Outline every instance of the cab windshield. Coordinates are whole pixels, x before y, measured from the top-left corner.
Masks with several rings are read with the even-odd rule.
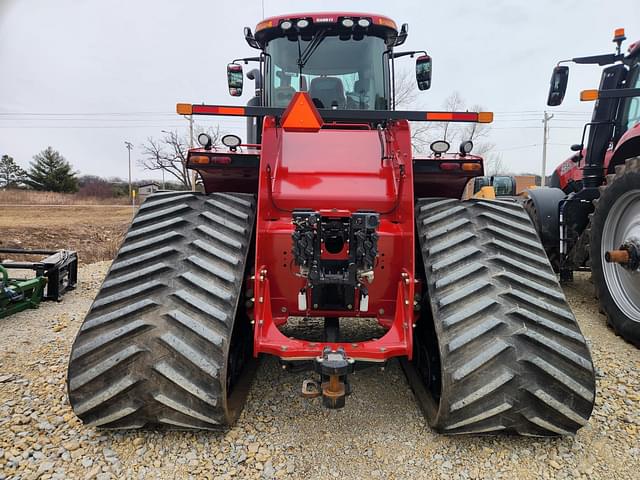
[[[267,101],[269,106],[286,107],[295,93],[307,90],[317,108],[342,109],[385,110],[389,108],[388,75],[388,66],[384,54],[387,48],[382,38],[369,36],[356,40],[352,38],[342,39],[337,36],[325,36],[308,57],[303,65],[299,65],[300,52],[305,52],[311,40],[293,39],[283,37],[270,40],[266,47],[269,61],[268,70]]]
[[[640,123],[640,97],[630,97],[624,102],[623,121],[623,131],[633,128],[636,124]],[[629,72],[628,88],[640,88],[640,65],[639,65]]]

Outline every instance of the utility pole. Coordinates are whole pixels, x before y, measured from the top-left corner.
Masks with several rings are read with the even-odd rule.
[[[190,143],[190,149],[194,149],[193,127],[193,115],[188,115],[190,116],[187,116],[189,121]],[[194,169],[191,173],[190,178],[191,176],[192,189],[190,190],[195,191],[196,189],[196,177],[197,173]]]
[[[131,168],[131,149],[133,148],[133,144],[131,142],[125,141],[126,148],[128,149],[128,164],[129,196],[130,200],[132,197],[132,189]]]
[[[548,124],[549,120],[555,116],[553,114],[549,114],[544,110],[543,129],[543,148],[542,163],[541,182],[541,186],[545,186],[546,166],[547,145],[548,137]]]

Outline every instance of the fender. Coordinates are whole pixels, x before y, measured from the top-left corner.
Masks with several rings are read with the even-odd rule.
[[[549,184],[552,187],[559,188],[568,193],[579,190],[581,184],[583,172],[582,171],[582,166],[586,153],[586,149],[583,149],[582,154],[583,156],[581,162],[574,162],[575,154],[560,163],[551,176]]]
[[[527,194],[534,204],[538,218],[532,219],[540,228],[539,234],[542,242],[545,247],[545,251],[549,247],[556,247],[559,243],[559,205],[562,200],[566,198],[564,191],[558,188],[541,187],[541,188],[526,190]]]
[[[633,127],[627,130],[620,139],[615,148],[607,166],[607,171],[610,175],[615,172],[615,166],[622,164],[629,158],[640,155],[640,123],[636,123]]]

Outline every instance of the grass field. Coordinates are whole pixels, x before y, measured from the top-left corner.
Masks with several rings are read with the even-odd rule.
[[[127,197],[107,198],[84,196],[77,194],[71,194],[51,192],[42,192],[30,190],[10,189],[6,190],[0,190],[0,205],[128,205],[129,201]]]
[[[81,263],[90,263],[103,260],[112,260],[116,253],[122,238],[132,218],[132,208],[128,206],[83,205],[39,206],[13,205],[9,206],[5,205],[0,206],[0,246],[5,247],[61,249],[59,248],[77,250]]]

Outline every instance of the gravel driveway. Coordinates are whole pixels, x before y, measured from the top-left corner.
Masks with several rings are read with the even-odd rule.
[[[546,439],[507,437],[447,437],[434,434],[426,425],[396,360],[385,368],[360,371],[352,377],[353,392],[342,411],[323,410],[319,399],[305,400],[299,396],[301,381],[310,374],[284,372],[273,358],[262,360],[246,407],[237,426],[229,431],[194,433],[170,432],[102,432],[83,426],[73,415],[66,399],[65,375],[68,355],[73,338],[108,267],[107,261],[80,268],[80,288],[66,296],[62,304],[45,303],[39,310],[23,312],[0,321],[0,480],[24,478],[88,479],[133,478],[299,478],[387,479],[436,478],[458,479],[601,478],[609,480],[640,478],[640,353],[606,328],[593,296],[588,275],[577,274],[575,283],[564,290],[591,347],[598,375],[598,394],[592,419],[574,438]]]

